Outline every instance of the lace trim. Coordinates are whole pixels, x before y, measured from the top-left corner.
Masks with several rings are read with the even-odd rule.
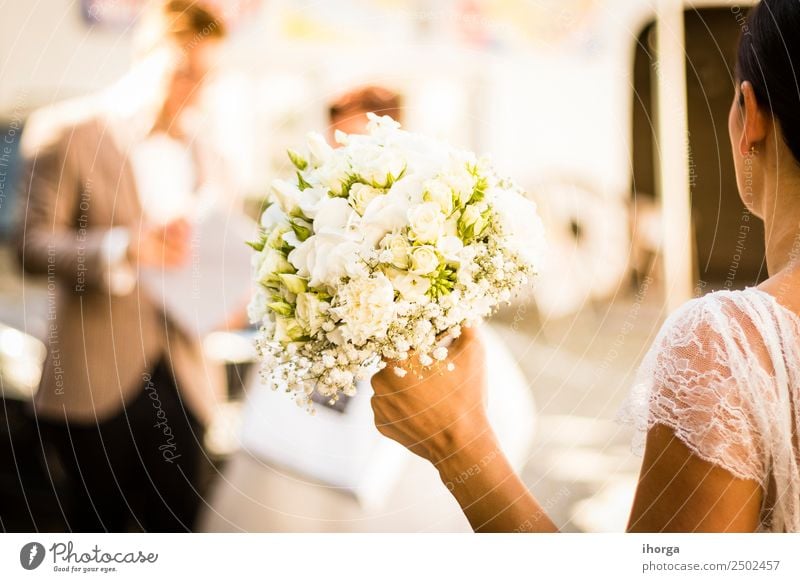
[[[719,292],[689,302],[667,320],[641,365],[633,388],[617,418],[635,428],[634,451],[643,453],[647,433],[656,423],[670,428],[694,455],[727,471],[738,478],[757,482],[766,490],[773,482],[779,498],[769,512],[775,527],[800,531],[800,475],[797,445],[792,435],[800,434],[798,400],[800,381],[800,317],[778,304],[771,295],[753,289],[740,292]]]

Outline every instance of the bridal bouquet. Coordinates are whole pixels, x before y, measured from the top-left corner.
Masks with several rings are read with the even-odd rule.
[[[333,150],[318,134],[309,135],[307,155],[287,152],[297,171],[292,180],[276,180],[271,186],[269,204],[261,218],[262,234],[254,246],[253,269],[257,290],[248,309],[252,321],[260,325],[257,343],[264,378],[270,386],[296,393],[299,403],[310,407],[314,391],[331,402],[355,392],[355,380],[365,378],[384,366],[384,360],[406,360],[413,349],[422,367],[447,358],[447,340],[458,336],[462,327],[488,315],[534,275],[543,236],[535,205],[510,181],[499,177],[488,161],[428,138],[404,131],[390,118],[370,115],[369,135],[335,135],[340,147]],[[404,376],[408,370],[397,365],[395,373]]]

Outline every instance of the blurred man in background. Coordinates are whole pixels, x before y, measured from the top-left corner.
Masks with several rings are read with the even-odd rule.
[[[216,192],[225,192],[219,161],[195,131],[195,106],[213,66],[218,46],[227,33],[218,15],[193,0],[172,0],[155,5],[141,25],[138,60],[129,74],[113,87],[97,95],[57,105],[35,113],[29,120],[23,139],[25,169],[22,190],[26,200],[18,245],[24,270],[48,277],[47,357],[35,403],[36,416],[70,482],[72,494],[64,501],[68,527],[74,531],[191,531],[201,499],[197,484],[201,469],[203,425],[210,420],[223,383],[222,370],[204,360],[199,341],[178,327],[166,312],[138,285],[139,269],[176,270],[187,263],[191,249],[191,230],[184,217],[211,183],[218,185]]]
[[[367,113],[374,113],[380,116],[387,115],[399,122],[403,122],[402,107],[402,99],[399,94],[387,88],[374,85],[367,85],[350,90],[334,99],[329,106],[329,141],[335,145],[334,133],[338,130],[348,134],[359,134],[365,132],[368,120]]]

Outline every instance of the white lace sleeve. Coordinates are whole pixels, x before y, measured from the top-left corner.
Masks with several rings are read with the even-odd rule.
[[[758,346],[754,346],[746,318],[733,313],[738,307],[734,301],[714,295],[688,302],[667,320],[641,366],[631,393],[621,412],[621,420],[635,427],[634,449],[640,454],[643,450],[647,431],[656,424],[666,425],[696,455],[706,461],[722,467],[738,478],[755,480],[765,486],[767,470],[758,411],[754,411],[751,395],[768,384],[769,376],[759,360]]]

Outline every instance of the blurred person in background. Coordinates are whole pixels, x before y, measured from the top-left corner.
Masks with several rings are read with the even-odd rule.
[[[149,6],[138,32],[138,53],[131,71],[114,86],[98,94],[45,108],[32,114],[24,135],[23,217],[18,239],[19,255],[24,270],[48,278],[48,352],[34,408],[43,436],[53,447],[71,485],[69,499],[62,499],[68,528],[74,531],[191,531],[201,500],[198,484],[203,460],[203,425],[209,421],[224,385],[222,370],[204,359],[199,341],[179,329],[137,282],[139,269],[173,270],[187,264],[191,248],[191,228],[183,215],[199,202],[194,196],[214,182],[217,194],[228,195],[222,161],[197,133],[198,103],[227,30],[219,16],[201,4],[188,0],[170,0]]]
[[[367,113],[371,112],[377,115],[386,115],[402,123],[402,100],[400,95],[389,89],[373,85],[367,85],[350,90],[333,100],[328,109],[330,125],[328,139],[332,145],[336,145],[334,135],[337,130],[349,134],[358,134],[365,133],[368,121]]]

